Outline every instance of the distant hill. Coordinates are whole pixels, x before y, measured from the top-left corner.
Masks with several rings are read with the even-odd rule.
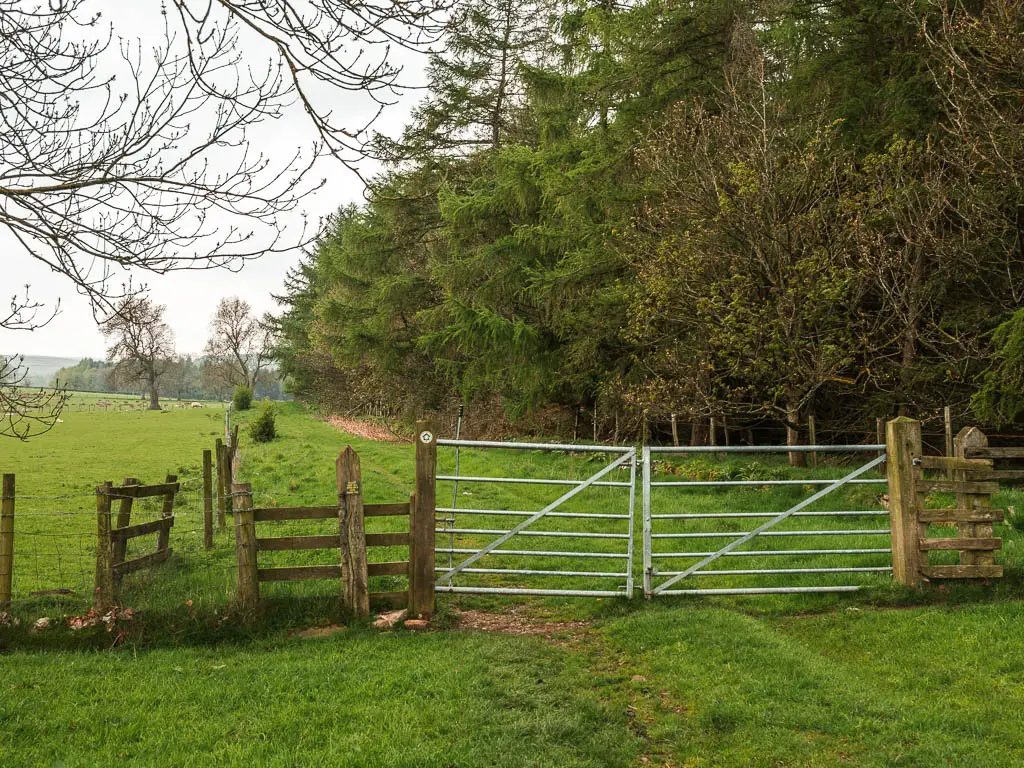
[[[82,358],[57,357],[24,355],[24,364],[28,369],[27,377],[24,383],[27,386],[47,386],[51,381],[58,370],[62,368],[76,365]]]

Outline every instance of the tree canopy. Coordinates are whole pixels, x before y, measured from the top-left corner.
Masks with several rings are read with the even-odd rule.
[[[1019,415],[1024,321],[1024,2],[931,0],[755,3],[709,0],[683,4],[575,2],[546,9],[467,0],[447,32],[453,46],[433,56],[431,90],[368,193],[366,205],[342,209],[290,278],[280,299],[277,354],[298,393],[348,408],[384,397],[395,411],[412,414],[453,397],[493,401],[514,417],[545,406],[584,407],[619,414],[636,435],[644,418],[679,413],[696,420],[719,414],[779,420],[796,432],[811,414],[827,414],[833,425],[869,424],[878,416],[935,411],[946,405],[1003,421]]]

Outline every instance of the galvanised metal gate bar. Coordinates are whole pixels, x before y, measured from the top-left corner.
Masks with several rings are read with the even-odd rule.
[[[436,591],[458,593],[579,596],[600,597],[631,596],[633,589],[633,524],[637,454],[634,447],[458,440],[438,440],[438,446],[456,447],[456,470],[454,475],[438,475],[437,480],[455,484],[478,483],[498,483],[558,486],[572,486],[569,490],[537,511],[514,509],[468,508],[456,506],[457,495],[453,493],[453,506],[438,507],[436,511],[443,514],[437,534],[448,538],[448,547],[435,547],[435,552],[448,555],[448,567],[436,567],[440,575],[435,586]],[[460,448],[475,449],[509,449],[612,454],[615,458],[587,478],[580,480],[550,478],[498,477],[458,474]],[[460,574],[483,574],[496,576],[563,577],[578,579],[617,579],[623,583],[618,590],[492,586],[454,586],[451,579]],[[548,568],[470,567],[486,556],[515,556],[521,558],[578,558],[621,561],[624,566],[613,571]],[[625,513],[564,511],[560,507],[589,488],[628,488],[628,508]],[[587,541],[625,541],[625,551],[586,549],[559,550],[505,549],[499,548],[515,536]],[[594,530],[527,530],[542,518],[584,521],[603,521],[622,521],[626,524],[621,532]],[[455,515],[471,515],[492,518],[525,517],[526,519],[508,529],[483,527],[455,527]],[[455,547],[455,536],[490,536],[498,537],[481,547]],[[627,466],[630,473],[628,482],[604,479],[616,470]],[[456,554],[470,556],[456,564],[451,556]]]
[[[723,557],[791,557],[833,555],[877,555],[891,553],[890,547],[880,548],[873,547],[734,551],[757,537],[872,536],[889,536],[890,529],[865,529],[769,530],[789,518],[855,517],[888,516],[887,510],[802,511],[842,486],[858,484],[886,484],[886,479],[860,478],[867,472],[885,461],[884,445],[828,446],[644,447],[643,452],[643,542],[644,593],[648,597],[661,594],[672,595],[759,594],[810,592],[845,592],[860,589],[859,585],[760,587],[741,587],[706,589],[670,589],[675,583],[690,577],[717,576],[791,575],[890,572],[892,566],[859,566],[792,568],[759,568],[707,570],[706,566]],[[790,453],[796,451],[824,453],[883,452],[880,456],[838,479],[661,481],[652,481],[652,454]],[[651,489],[661,487],[717,487],[790,486],[794,485],[822,485],[826,487],[783,512],[709,512],[652,514]],[[712,531],[669,533],[654,533],[654,521],[673,520],[749,519],[772,518],[748,532]],[[714,539],[735,539],[714,551],[654,552],[653,545],[655,539]],[[660,571],[654,567],[654,560],[686,559],[699,558],[697,562],[680,571]],[[661,576],[670,578],[654,587],[654,579]]]

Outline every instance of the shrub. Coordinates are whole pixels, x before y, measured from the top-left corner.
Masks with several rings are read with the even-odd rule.
[[[264,404],[258,417],[251,425],[250,430],[250,435],[253,441],[259,443],[271,442],[276,436],[275,418],[272,406],[269,402]]]
[[[236,411],[244,411],[250,409],[253,397],[253,393],[251,389],[242,385],[238,385],[235,389],[232,401],[232,408]]]

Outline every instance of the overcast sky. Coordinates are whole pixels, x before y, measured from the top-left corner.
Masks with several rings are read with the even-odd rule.
[[[146,283],[155,302],[167,305],[166,319],[175,334],[179,353],[200,354],[206,342],[209,321],[219,298],[236,295],[248,301],[257,313],[277,309],[270,295],[281,291],[284,274],[297,261],[298,253],[268,255],[247,264],[238,274],[223,270],[179,272],[161,276],[141,272],[133,274],[133,281]],[[104,357],[105,343],[98,331],[88,301],[76,293],[67,278],[51,273],[48,268],[25,255],[13,238],[0,231],[0,256],[3,266],[3,295],[8,296],[29,283],[32,297],[51,306],[60,300],[60,314],[45,327],[31,332],[0,329],[0,353],[70,357]],[[314,179],[327,178],[326,185],[307,199],[290,223],[299,228],[303,211],[313,221],[336,210],[340,205],[363,200],[363,187],[357,176],[333,159],[322,159],[313,172]],[[297,146],[309,147],[314,135],[303,113],[297,109],[250,139],[256,150],[275,156],[291,155]],[[107,0],[93,0],[96,8],[107,8],[106,18],[116,18],[115,34],[144,38],[147,22],[134,3],[126,6],[133,9],[126,16],[125,4]],[[422,96],[414,91],[386,111],[375,127],[388,135],[397,135],[408,118],[409,109]],[[391,54],[404,67],[403,84],[422,85],[425,55],[401,50]],[[340,94],[335,108],[339,114],[352,114],[351,126],[364,124],[370,104],[357,94]],[[367,165],[362,171],[372,176],[373,165]]]

